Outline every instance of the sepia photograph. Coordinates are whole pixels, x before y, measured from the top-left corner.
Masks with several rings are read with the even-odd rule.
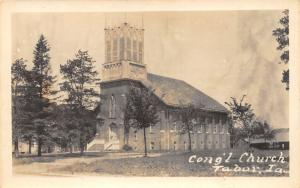
[[[299,46],[300,0],[265,0],[261,1],[215,0],[143,0],[139,1],[125,0],[56,0],[0,0],[0,147],[0,188],[53,188],[71,187],[76,188],[112,188],[116,187],[133,188],[187,187],[230,188],[265,188],[300,187],[299,157],[300,87]]]
[[[125,12],[19,12],[11,14],[11,125],[12,169],[13,175],[69,177],[67,176],[189,177],[289,177],[290,158],[289,149],[289,13],[288,9],[272,10],[165,11]]]

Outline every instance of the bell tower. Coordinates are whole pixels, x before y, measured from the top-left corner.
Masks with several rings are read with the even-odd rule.
[[[105,62],[102,68],[102,81],[104,82],[122,79],[127,79],[142,80],[147,79],[147,75],[146,66],[144,63],[144,29],[140,28],[134,27],[125,22],[119,26],[115,27],[105,27]]]

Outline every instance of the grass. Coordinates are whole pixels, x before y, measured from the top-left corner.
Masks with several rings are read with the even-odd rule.
[[[259,173],[245,172],[220,171],[216,172],[214,171],[213,164],[207,163],[189,163],[188,160],[191,155],[206,157],[210,156],[214,158],[222,156],[224,152],[227,154],[232,151],[232,156],[230,162],[225,165],[220,164],[233,169],[237,163],[241,167],[249,166],[251,168],[255,166],[261,169],[268,169],[268,163],[239,163],[238,159],[243,152],[238,150],[228,150],[226,151],[220,150],[218,151],[206,151],[187,153],[150,153],[148,157],[142,157],[144,154],[124,153],[89,153],[84,156],[72,155],[48,156],[40,157],[31,157],[14,159],[15,173],[31,173],[35,174],[52,173],[58,174],[99,175],[126,176],[288,176],[288,173],[265,172],[263,171]],[[253,154],[260,156],[279,156],[280,152],[279,150],[255,150]],[[287,162],[283,164],[276,162],[276,168],[281,168],[285,171],[288,171],[289,167],[289,163]],[[283,151],[284,156],[288,159],[288,151]],[[36,171],[32,169],[40,169]]]
[[[66,153],[48,154],[44,154],[44,155],[39,157],[36,155],[22,155],[16,158],[13,158],[13,165],[22,165],[34,163],[49,163],[54,162],[57,160],[69,158],[79,158],[77,157],[83,158],[100,157],[105,155],[105,153],[93,152],[88,152],[90,153],[85,153],[82,155],[79,154],[81,153]]]

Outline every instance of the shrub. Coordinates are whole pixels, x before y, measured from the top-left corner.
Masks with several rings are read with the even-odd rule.
[[[130,151],[134,149],[130,146],[126,144],[125,144],[122,149],[126,151]]]

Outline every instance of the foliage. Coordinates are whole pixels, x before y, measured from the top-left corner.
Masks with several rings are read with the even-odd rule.
[[[197,111],[193,105],[189,105],[186,107],[182,107],[178,109],[178,110],[181,115],[181,119],[182,123],[181,125],[182,125],[180,129],[181,134],[186,134],[187,132],[189,141],[188,150],[190,151],[192,150],[191,143],[191,131],[193,131],[196,124],[195,122],[196,120],[197,115]]]
[[[124,151],[132,151],[134,149],[132,147],[126,144],[122,147]]]
[[[256,129],[256,125],[254,122],[255,115],[251,106],[252,105],[246,102],[243,102],[246,95],[243,95],[243,96],[238,103],[237,98],[231,97],[232,101],[228,102],[224,102],[229,108],[231,112],[230,114],[230,118],[234,126],[231,129],[231,133],[235,138],[235,142],[242,138],[248,138],[249,142],[250,141],[250,137],[255,133]]]
[[[156,124],[159,120],[159,118],[157,114],[157,101],[153,94],[153,92],[143,87],[137,87],[131,86],[127,95],[126,112],[125,116],[130,126],[138,130],[142,129],[144,134],[144,148],[145,156],[147,156],[147,147],[146,128],[150,127],[151,126],[155,126]]]
[[[24,109],[24,87],[26,80],[25,81],[26,67],[25,60],[21,58],[22,59],[16,59],[11,68],[12,80],[11,79],[12,93],[12,137],[13,142],[15,145],[14,149],[16,154],[18,151],[18,141],[22,136],[22,132],[21,132],[23,124],[24,124],[24,120],[26,117]]]
[[[93,115],[88,109],[92,107],[96,102],[97,98],[99,97],[99,93],[96,92],[93,87],[99,79],[96,79],[97,73],[94,69],[94,63],[93,59],[89,56],[88,51],[83,51],[79,50],[76,54],[74,59],[68,60],[66,64],[60,66],[60,72],[62,73],[64,80],[61,84],[61,91],[67,93],[67,98],[63,101],[68,105],[68,109],[64,117],[63,125],[61,125],[69,140],[71,143],[74,139],[78,139],[77,141],[81,149],[81,153],[83,153],[84,148],[89,141],[93,138],[96,132],[96,123],[95,121],[96,117],[93,117]]]
[[[277,51],[278,50],[283,51],[280,57],[282,62],[286,64],[288,64],[289,60],[289,12],[288,10],[284,10],[283,12],[284,16],[279,20],[279,22],[281,25],[281,27],[277,28],[274,30],[273,31],[273,36],[275,36],[278,43]],[[289,90],[289,69],[285,70],[284,70],[282,74],[282,82],[286,84],[286,89]]]
[[[34,55],[33,63],[34,65],[29,75],[28,79],[29,87],[28,94],[25,99],[29,100],[28,102],[28,111],[31,112],[33,129],[38,145],[38,156],[41,155],[43,143],[44,143],[51,138],[49,132],[51,130],[51,126],[49,118],[51,115],[51,111],[47,108],[51,105],[49,98],[50,96],[55,94],[56,92],[52,90],[52,86],[55,81],[55,77],[51,75],[50,66],[50,56],[49,54],[50,48],[47,41],[43,35],[41,35],[36,45],[33,53]]]
[[[269,140],[275,138],[275,134],[274,131],[270,125],[266,122],[264,122],[264,136],[265,140]]]

